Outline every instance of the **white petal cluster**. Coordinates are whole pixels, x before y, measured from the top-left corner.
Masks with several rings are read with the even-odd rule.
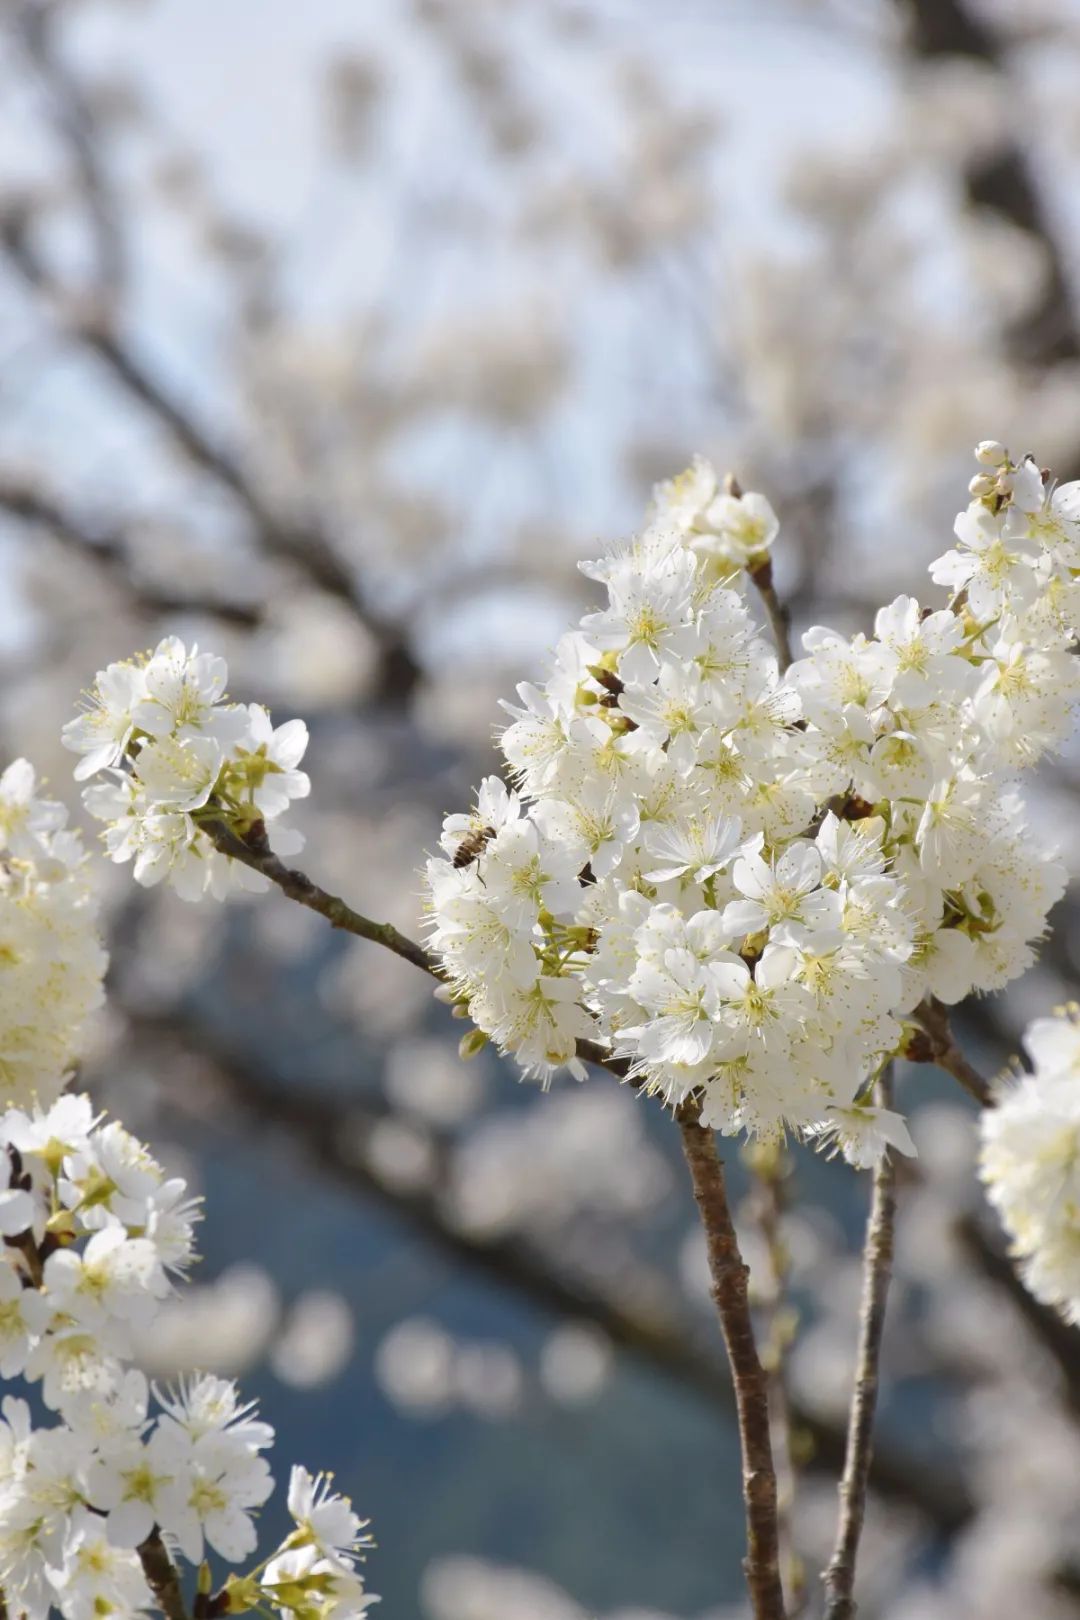
[[[67,829],[65,807],[37,795],[34,769],[25,759],[18,759],[0,775],[0,1107],[29,1104],[36,1097],[48,1102],[58,1095],[65,1075],[80,1055],[81,1037],[88,1017],[103,1001],[102,983],[107,961],[98,933],[98,911],[85,874],[86,857],[79,834]]]
[[[283,815],[291,802],[310,793],[309,777],[298,769],[308,743],[307,727],[298,719],[275,728],[265,707],[226,701],[227,666],[224,660],[168,637],[151,653],[100,670],[82,712],[62,729],[63,744],[81,756],[74,775],[81,781],[102,777],[83,790],[88,811],[105,824],[105,848],[113,862],[132,862],[135,879],[146,888],[167,881],[183,899],[195,901],[207,893],[221,899],[237,888],[261,889],[265,880],[241,864],[220,855],[199,827],[207,821],[224,822],[240,834]],[[274,830],[275,849],[284,854],[296,852],[303,844],[298,834],[278,823]]]
[[[1080,1323],[1080,1009],[1073,1007],[1032,1022],[1023,1040],[1033,1068],[1002,1085],[995,1106],[985,1109],[980,1121],[981,1138],[980,1173],[988,1196],[1010,1239],[1011,1252],[1021,1261],[1025,1281],[1036,1298],[1056,1308],[1072,1323]]]
[[[261,1596],[291,1620],[348,1620],[364,1613],[378,1598],[367,1592],[356,1562],[370,1542],[365,1525],[352,1510],[351,1502],[331,1490],[329,1476],[312,1476],[305,1468],[292,1468],[287,1504],[295,1526],[261,1576]]]
[[[53,1421],[35,1428],[27,1401],[8,1396],[0,1409],[0,1587],[8,1612],[42,1620],[53,1608],[70,1620],[120,1620],[157,1608],[138,1551],[157,1531],[172,1557],[197,1568],[207,1556],[239,1564],[257,1551],[255,1517],[275,1485],[264,1453],[274,1432],[242,1401],[233,1382],[206,1375],[192,1375],[175,1390],[153,1390],[133,1363],[137,1335],[145,1335],[192,1259],[197,1204],[121,1124],[95,1116],[87,1096],[64,1093],[47,1107],[10,1108],[0,1118],[0,1379],[22,1378]],[[353,1620],[373,1602],[355,1565],[368,1541],[347,1502],[298,1469],[289,1496],[296,1527],[271,1556],[225,1584],[214,1613],[273,1609],[308,1620]]]
[[[790,1127],[838,1144],[853,1163],[869,1163],[887,1143],[910,1148],[902,1122],[867,1108],[869,1083],[904,1041],[904,1020],[928,993],[947,1003],[1000,986],[1027,967],[1065,873],[1029,836],[1014,776],[1064,737],[1080,687],[1080,662],[1072,652],[1080,565],[1080,497],[1074,487],[1055,491],[1030,460],[1015,466],[1000,446],[984,445],[969,507],[956,521],[957,547],[932,570],[954,595],[935,611],[903,596],[878,612],[872,638],[814,628],[803,637],[803,655],[786,671],[753,619],[744,589],[746,573],[760,581],[778,525],[765,498],[723,486],[703,459],[658,491],[651,523],[627,549],[582,568],[606,590],[607,603],[561,640],[545,683],[521,685],[500,742],[514,790],[489,777],[470,816],[451,816],[427,872],[430,936],[459,1002],[482,1032],[541,1079],[562,1063],[583,1074],[573,1054],[584,1038],[629,1061],[631,1076],[672,1103],[695,1095],[710,1126],[769,1135]]]

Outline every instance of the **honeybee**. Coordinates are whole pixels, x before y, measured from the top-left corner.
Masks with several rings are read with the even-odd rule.
[[[465,835],[455,852],[452,863],[454,869],[462,869],[478,859],[488,843],[495,835],[495,829],[490,826],[483,826],[472,830]]]

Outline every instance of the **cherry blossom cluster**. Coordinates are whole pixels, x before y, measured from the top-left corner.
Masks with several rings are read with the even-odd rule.
[[[46,1103],[56,1098],[77,1055],[87,1020],[103,999],[102,983],[107,961],[98,933],[98,912],[86,875],[86,856],[79,834],[67,828],[65,806],[37,795],[34,769],[26,760],[18,759],[0,775],[0,1108],[28,1103],[35,1097]]]
[[[71,1620],[134,1616],[161,1606],[144,1559],[148,1545],[200,1567],[207,1552],[238,1564],[256,1551],[255,1514],[274,1488],[265,1452],[274,1436],[228,1381],[194,1375],[176,1390],[152,1391],[134,1362],[137,1335],[147,1331],[193,1259],[197,1204],[121,1124],[95,1117],[89,1098],[64,1091],[89,1013],[102,1001],[105,960],[80,837],[65,827],[65,808],[38,795],[32,766],[18,759],[0,779],[0,1378],[25,1380],[52,1421],[35,1428],[28,1401],[8,1395],[0,1408],[0,1592],[7,1611],[36,1620],[55,1608]],[[70,728],[66,739],[86,755],[77,774],[106,769],[113,779],[88,791],[99,808],[107,794],[122,794],[129,807],[122,835],[144,883],[169,875],[190,895],[201,885],[220,891],[228,870],[210,848],[186,855],[180,845],[200,839],[194,797],[177,809],[180,778],[211,766],[220,813],[234,825],[277,812],[308,787],[296,769],[307,737],[298,722],[274,732],[263,710],[223,704],[224,666],[169,641],[139,665],[113,666],[99,678],[100,702]],[[272,1555],[205,1598],[220,1613],[256,1608],[303,1620],[351,1620],[372,1603],[356,1563],[368,1541],[352,1507],[321,1479],[294,1468],[288,1497],[294,1528]]]
[[[582,569],[605,589],[607,602],[560,641],[543,685],[521,685],[500,742],[512,786],[487,778],[469,815],[450,816],[426,873],[430,938],[458,1003],[485,1036],[543,1080],[560,1064],[584,1074],[575,1052],[583,1039],[628,1062],[630,1076],[671,1103],[697,1097],[703,1122],[723,1131],[771,1135],[788,1128],[837,1144],[855,1164],[870,1162],[886,1142],[910,1150],[904,1122],[866,1102],[879,1069],[905,1046],[908,1019],[927,995],[948,1003],[1004,985],[1028,966],[1065,872],[1029,835],[1016,776],[1064,738],[1080,688],[1080,662],[1072,652],[1080,586],[1080,485],[1057,488],[1030,458],[1015,464],[999,444],[979,445],[970,503],[955,523],[956,545],[931,570],[952,595],[934,610],[904,595],[877,613],[872,637],[810,629],[800,657],[787,669],[751,615],[748,582],[769,598],[776,518],[765,497],[722,484],[704,459],[657,491],[647,527],[628,547]]]
[[[1069,1322],[1080,1323],[1080,1010],[1074,1006],[1032,1022],[1023,1041],[1033,1070],[1015,1075],[1000,1084],[995,1106],[985,1109],[981,1117],[980,1173],[987,1193],[1008,1234],[1012,1253],[1020,1261],[1025,1282],[1036,1298],[1059,1309]]]
[[[135,880],[147,888],[166,881],[187,901],[209,894],[221,899],[237,888],[264,888],[261,876],[219,854],[203,829],[209,823],[224,824],[244,836],[255,824],[275,821],[274,840],[279,853],[293,853],[303,845],[299,834],[277,821],[292,801],[310,793],[309,777],[298,769],[307,747],[307,727],[298,719],[275,728],[265,707],[226,701],[227,666],[224,660],[168,636],[149,654],[112,664],[98,674],[82,712],[62,729],[63,744],[82,756],[74,772],[80,782],[102,775],[82,793],[88,811],[105,825],[105,849],[114,862],[132,861]]]
[[[172,1390],[152,1390],[133,1362],[135,1333],[147,1329],[192,1260],[197,1203],[120,1124],[95,1117],[88,1097],[65,1093],[47,1108],[10,1109],[0,1120],[0,1238],[0,1376],[24,1378],[56,1421],[34,1428],[28,1401],[8,1395],[0,1408],[0,1584],[8,1611],[37,1620],[54,1608],[70,1620],[134,1616],[156,1607],[145,1556],[151,1544],[198,1567],[209,1553],[238,1564],[256,1552],[255,1515],[275,1485],[264,1453],[274,1436],[229,1381],[196,1374]],[[293,1469],[288,1502],[294,1528],[272,1555],[245,1573],[232,1575],[211,1602],[215,1613],[276,1610],[292,1620],[351,1620],[374,1602],[356,1565],[368,1540],[349,1503],[302,1469]]]

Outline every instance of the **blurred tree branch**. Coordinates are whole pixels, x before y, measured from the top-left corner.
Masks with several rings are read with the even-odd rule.
[[[1038,1301],[1023,1283],[1010,1256],[990,1239],[983,1226],[975,1216],[969,1214],[958,1223],[957,1232],[965,1252],[979,1274],[1004,1292],[1038,1342],[1055,1363],[1060,1374],[1065,1398],[1074,1419],[1080,1419],[1080,1331],[1068,1323],[1054,1310]]]
[[[54,126],[69,154],[90,223],[95,262],[94,291],[103,308],[112,308],[123,288],[125,276],[125,255],[120,210],[106,171],[94,111],[76,75],[69,70],[55,42],[56,20],[62,9],[59,0],[36,0],[14,6],[13,31],[26,57],[47,92]]]
[[[1080,334],[1065,259],[1054,222],[1040,191],[1028,156],[1019,141],[1009,139],[970,165],[963,178],[968,199],[973,208],[986,208],[1038,240],[1046,256],[1047,273],[1041,299],[1013,322],[1004,335],[1007,347],[1014,359],[1038,368],[1080,358]],[[909,47],[918,59],[929,62],[953,56],[971,58],[1003,73],[1007,72],[1007,48],[990,23],[962,0],[899,0],[909,24]]]
[[[25,203],[8,202],[0,216],[0,249],[26,285],[46,301],[64,332],[90,352],[129,397],[148,413],[174,447],[232,497],[248,519],[255,536],[268,555],[296,566],[316,587],[347,603],[375,643],[378,654],[377,699],[388,704],[405,705],[421,678],[421,668],[408,645],[404,630],[371,606],[354,574],[328,536],[314,526],[280,515],[233,452],[216,442],[195,416],[148,367],[101,308],[58,280],[32,240],[32,212]]]
[[[134,609],[155,616],[201,612],[238,627],[254,628],[264,616],[259,606],[217,597],[212,599],[167,591],[134,578],[127,542],[118,530],[93,526],[61,503],[59,499],[36,482],[0,471],[0,511],[32,528],[40,528],[93,564],[97,564]]]

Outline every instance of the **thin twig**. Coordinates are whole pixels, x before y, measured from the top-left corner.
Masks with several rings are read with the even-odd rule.
[[[156,1525],[152,1532],[136,1549],[149,1587],[168,1620],[189,1620],[178,1572],[169,1555]]]
[[[771,557],[766,556],[764,560],[749,571],[749,575],[765,608],[776,647],[780,671],[785,672],[793,661],[790,637],[790,615],[780,599],[774,585]]]
[[[863,1287],[855,1381],[850,1408],[845,1466],[839,1489],[840,1513],[834,1554],[823,1576],[826,1601],[825,1620],[852,1620],[857,1611],[853,1593],[858,1550],[863,1524],[873,1448],[873,1429],[879,1386],[879,1365],[884,1332],[886,1305],[892,1269],[896,1204],[895,1167],[890,1151],[886,1148],[874,1172],[872,1199],[864,1252]],[[886,1069],[876,1087],[878,1104],[889,1108],[893,1097],[891,1067]]]
[[[777,652],[781,672],[787,671],[793,661],[790,640],[790,613],[779,597],[774,587],[771,555],[766,553],[747,562],[746,570],[760,597],[767,614]],[[732,472],[728,472],[723,481],[724,492],[740,500],[744,492],[740,482]]]
[[[226,623],[254,629],[266,617],[261,605],[169,592],[147,584],[139,584],[133,576],[128,546],[121,533],[87,524],[49,492],[26,479],[0,473],[0,511],[30,527],[43,529],[64,545],[80,553],[97,566],[122,591],[133,608],[162,618],[178,614],[208,614]]]
[[[743,1566],[755,1620],[783,1620],[785,1612],[780,1574],[776,1476],[772,1453],[766,1373],[758,1354],[749,1304],[747,1268],[740,1253],[726,1195],[723,1168],[716,1150],[714,1134],[697,1123],[694,1110],[683,1106],[676,1114],[695,1198],[706,1239],[712,1295],[716,1305],[732,1371],[741,1446],[743,1487],[747,1526],[747,1553]]]
[[[990,1084],[969,1061],[957,1043],[951,1027],[946,1007],[930,995],[921,1002],[912,1015],[927,1038],[925,1051],[917,1041],[904,1054],[912,1061],[932,1062],[956,1079],[981,1107],[989,1106],[993,1099],[993,1091]]]
[[[434,955],[387,923],[377,922],[356,911],[342,899],[323,889],[299,870],[288,867],[273,853],[263,829],[256,827],[244,840],[223,821],[203,821],[200,827],[220,852],[264,876],[292,900],[323,916],[333,927],[378,944],[436,978],[445,977]]]
[[[287,897],[321,915],[335,928],[380,945],[437,979],[446,982],[446,975],[434,954],[387,923],[380,923],[356,911],[343,899],[323,889],[301,871],[286,866],[272,851],[264,829],[258,825],[243,839],[223,821],[208,820],[201,823],[201,828],[219,852],[261,874],[278,887]],[[578,1058],[606,1069],[620,1078],[625,1078],[628,1066],[625,1060],[615,1058],[598,1042],[578,1040],[576,1050]]]

